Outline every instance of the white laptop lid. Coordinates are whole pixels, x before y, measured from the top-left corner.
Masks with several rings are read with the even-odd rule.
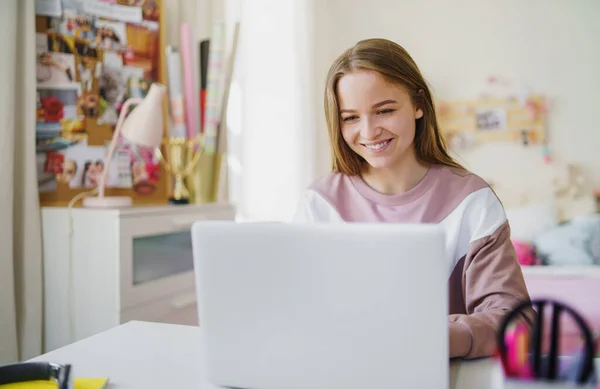
[[[446,388],[448,383],[447,265],[443,262],[444,238],[442,229],[435,225],[373,224],[325,224],[237,223],[230,221],[204,221],[193,224],[192,232],[200,326],[202,330],[208,377],[212,384],[231,387],[261,389]]]

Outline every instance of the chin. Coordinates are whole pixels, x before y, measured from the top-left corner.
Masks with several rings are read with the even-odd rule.
[[[392,167],[394,164],[392,160],[388,158],[364,158],[367,163],[371,168],[378,169],[386,169]]]

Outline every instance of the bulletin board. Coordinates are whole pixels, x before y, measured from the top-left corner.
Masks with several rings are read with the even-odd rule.
[[[163,0],[44,0],[44,8],[36,6],[36,60],[37,94],[36,119],[36,155],[39,197],[42,206],[67,205],[77,194],[93,190],[102,174],[107,152],[123,102],[132,97],[144,97],[153,81],[167,86],[165,63],[165,19]],[[105,196],[131,196],[135,204],[167,204],[170,177],[157,159],[153,150],[130,144],[121,138],[109,167]],[[165,98],[165,130],[168,124]]]
[[[520,100],[516,98],[487,98],[468,100],[457,100],[441,101],[437,107],[438,124],[441,132],[449,139],[458,136],[468,138],[477,143],[497,142],[501,141],[518,142],[526,144],[542,144],[547,142],[546,119],[546,101],[543,95],[531,95],[525,100]]]

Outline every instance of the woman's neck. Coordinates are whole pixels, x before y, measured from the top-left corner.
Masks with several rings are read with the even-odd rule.
[[[429,165],[419,162],[415,157],[407,158],[396,166],[388,168],[373,168],[368,166],[362,174],[362,178],[368,185],[379,193],[389,195],[405,193],[415,187],[425,176],[429,169]]]

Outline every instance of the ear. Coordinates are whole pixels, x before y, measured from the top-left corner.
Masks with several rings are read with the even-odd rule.
[[[423,110],[421,108],[417,108],[415,114],[415,119],[419,119],[423,117]]]

